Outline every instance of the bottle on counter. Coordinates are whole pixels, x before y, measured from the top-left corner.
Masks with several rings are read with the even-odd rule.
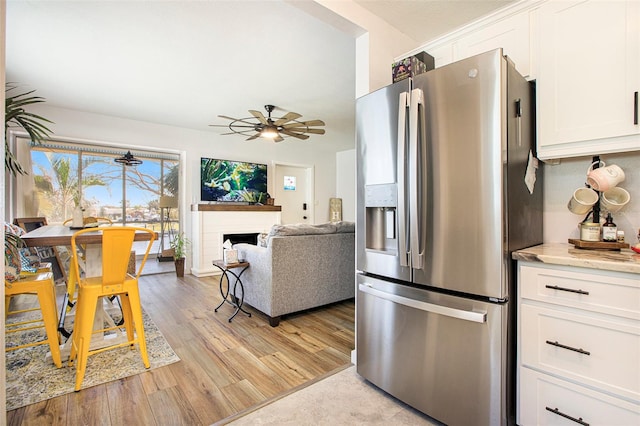
[[[611,213],[608,213],[606,220],[602,227],[602,240],[606,242],[617,242],[617,226],[613,221]]]

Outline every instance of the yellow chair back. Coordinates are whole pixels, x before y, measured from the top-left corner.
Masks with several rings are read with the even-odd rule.
[[[146,245],[145,252],[141,262],[136,271],[135,278],[139,278],[150,251],[152,244],[155,239],[155,232],[149,229],[140,227],[109,227],[105,228],[91,228],[78,231],[72,236],[71,243],[73,260],[72,261],[76,267],[71,268],[76,275],[76,282],[80,282],[77,254],[78,253],[76,239],[77,237],[87,233],[102,233],[102,248],[101,252],[102,260],[102,280],[103,286],[122,284],[127,278],[127,271],[129,263],[130,255],[136,233],[146,233],[150,235],[145,239]]]

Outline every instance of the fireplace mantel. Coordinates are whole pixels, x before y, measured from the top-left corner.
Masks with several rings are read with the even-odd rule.
[[[268,233],[273,225],[281,223],[281,206],[259,205],[213,204],[193,204],[191,208],[192,222],[192,262],[191,274],[200,277],[218,274],[219,270],[213,266],[212,261],[223,259],[222,247],[224,234],[247,233]]]
[[[234,204],[195,204],[191,206],[191,211],[233,211],[238,212],[238,211],[261,212],[281,212],[281,206],[269,205],[256,205]]]

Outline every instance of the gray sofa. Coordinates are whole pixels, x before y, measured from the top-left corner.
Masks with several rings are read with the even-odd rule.
[[[352,298],[355,294],[355,231],[353,222],[338,222],[315,225],[274,225],[265,240],[259,241],[258,246],[244,243],[234,245],[240,259],[250,262],[250,266],[241,276],[245,291],[244,302],[267,315],[271,326],[275,327],[279,324],[281,316],[292,313]]]

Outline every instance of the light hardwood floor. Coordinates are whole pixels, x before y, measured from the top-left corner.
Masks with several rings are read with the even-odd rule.
[[[142,276],[140,284],[144,309],[157,325],[180,358],[180,362],[135,376],[80,391],[7,412],[7,425],[18,425],[208,425],[244,410],[349,363],[354,343],[354,300],[285,317],[277,328],[270,327],[265,317],[251,308],[252,317],[239,313],[230,324],[227,320],[233,308],[226,304],[216,313],[212,310],[222,300],[215,277],[198,278],[188,275],[179,279],[171,274]]]

